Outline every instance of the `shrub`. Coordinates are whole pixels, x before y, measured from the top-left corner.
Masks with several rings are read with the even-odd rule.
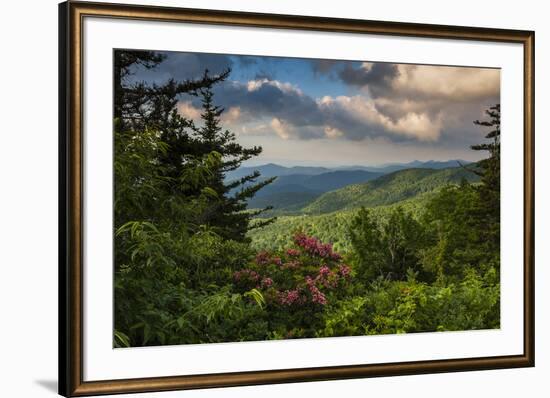
[[[349,288],[352,277],[352,270],[343,260],[342,256],[333,249],[331,244],[322,242],[316,238],[300,232],[293,235],[293,246],[277,252],[260,251],[247,268],[237,271],[233,274],[234,289],[242,293],[251,289],[257,289],[264,297],[269,315],[270,329],[277,335],[285,337],[314,337],[317,331],[323,323],[323,313],[327,305],[345,296]]]

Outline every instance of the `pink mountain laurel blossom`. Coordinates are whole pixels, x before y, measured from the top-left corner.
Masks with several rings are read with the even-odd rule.
[[[268,288],[272,286],[273,285],[273,281],[272,279],[268,277],[264,277],[261,282],[261,287],[264,288]]]
[[[319,273],[314,280],[319,283],[323,286],[327,288],[336,288],[338,284],[338,280],[339,276],[334,272],[326,265],[324,265],[319,269]]]
[[[302,303],[303,300],[300,293],[300,289],[294,289],[292,290],[287,290],[283,292],[279,292],[279,300],[280,304],[289,306],[294,304],[298,304]]]
[[[301,255],[301,251],[297,249],[290,248],[286,250],[286,254],[291,257],[297,257]]]
[[[325,295],[318,288],[315,284],[315,282],[311,277],[307,276],[306,279],[306,285],[311,294],[312,298],[312,302],[318,304],[323,305],[323,306],[327,304],[327,300]]]
[[[297,233],[294,237],[295,244],[301,247],[308,253],[312,255],[318,256],[322,258],[326,258],[331,259],[337,261],[343,259],[339,253],[333,251],[332,244],[328,243],[323,243],[317,238],[308,236],[302,233]]]
[[[326,277],[331,274],[331,272],[330,268],[326,265],[322,265],[320,269],[319,270],[319,275]]]
[[[344,278],[347,279],[351,278],[351,269],[348,265],[344,264],[341,264],[337,267],[339,268],[338,270],[339,274]]]

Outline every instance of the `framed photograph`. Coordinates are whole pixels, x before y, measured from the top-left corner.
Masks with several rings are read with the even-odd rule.
[[[59,4],[60,89],[59,306],[59,392],[66,396],[124,393],[534,366],[534,31],[525,31],[79,2]]]

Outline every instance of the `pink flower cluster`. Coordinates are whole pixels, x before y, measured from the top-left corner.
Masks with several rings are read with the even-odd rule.
[[[268,288],[272,286],[273,285],[273,281],[272,279],[268,277],[264,277],[261,282],[261,285],[259,285],[263,288]]]
[[[279,292],[278,297],[281,304],[290,306],[294,304],[303,303],[304,300],[300,293],[301,293],[300,289],[294,289],[292,290],[287,290],[283,292]]]
[[[283,264],[282,258],[278,257],[271,257],[268,251],[261,251],[256,255],[255,262],[258,265],[266,265],[272,263],[273,263],[279,266]]]
[[[290,248],[286,250],[286,254],[291,257],[297,257],[301,255],[301,254],[300,250],[291,248]]]
[[[323,265],[319,270],[319,275],[323,277],[327,277],[331,274],[331,270],[330,269],[327,265]]]
[[[351,269],[348,265],[344,264],[340,264],[339,266],[339,270],[338,271],[341,276],[347,279],[349,279],[351,276]]]
[[[327,265],[323,265],[319,270],[319,274],[316,276],[315,281],[320,283],[323,286],[329,288],[336,288],[338,284],[338,280],[339,276],[335,272],[331,271]]]
[[[322,305],[326,305],[327,303],[326,297],[318,288],[315,284],[315,282],[311,277],[307,276],[306,279],[306,285],[310,292],[312,297],[312,302],[318,304]]]
[[[317,238],[308,236],[302,233],[297,233],[294,237],[294,241],[297,245],[301,247],[307,252],[312,255],[315,255],[323,258],[327,258],[338,261],[342,258],[341,255],[333,251],[332,244],[328,243],[323,243],[319,240]]]

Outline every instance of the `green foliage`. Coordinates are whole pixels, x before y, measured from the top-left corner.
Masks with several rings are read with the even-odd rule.
[[[210,231],[199,232],[189,237],[174,239],[170,233],[162,233],[152,226],[133,223],[125,226],[119,230],[119,236],[125,236],[129,244],[128,249],[131,254],[128,263],[118,263],[119,269],[115,277],[115,328],[126,334],[133,345],[180,344],[184,342],[202,342],[208,336],[215,341],[211,329],[218,327],[222,331],[230,320],[236,329],[248,327],[250,313],[262,309],[255,305],[249,305],[247,297],[230,293],[225,285],[235,270],[246,264],[248,249],[247,244],[223,239]],[[194,323],[194,328],[182,333],[184,319],[188,323]],[[217,336],[224,337],[223,332],[219,331]],[[198,310],[202,315],[196,315]]]
[[[462,278],[468,268],[482,269],[488,266],[499,266],[499,250],[484,239],[484,232],[487,225],[486,218],[481,209],[479,191],[477,187],[467,184],[463,184],[459,187],[448,187],[443,190],[427,204],[423,219],[431,244],[421,252],[422,262],[426,270],[436,273],[439,277]]]
[[[375,219],[367,209],[363,208],[359,211],[352,223],[349,232],[357,272],[360,278],[366,282],[376,277],[380,277],[393,280],[402,280],[406,278],[409,271],[421,272],[419,252],[425,245],[425,235],[424,230],[420,224],[411,214],[404,211],[400,206],[390,212],[389,217],[385,220]]]
[[[363,319],[365,327],[365,334],[378,334],[464,330],[491,329],[500,327],[499,315],[500,299],[500,285],[495,277],[496,273],[494,269],[481,276],[474,271],[469,271],[465,279],[458,283],[442,284],[430,284],[419,282],[412,276],[407,281],[391,282],[383,279],[375,282],[367,293],[365,309],[367,316]]]
[[[363,324],[363,318],[365,318],[365,307],[367,303],[367,298],[362,296],[355,296],[348,299],[337,301],[328,307],[325,315],[323,319],[324,324],[320,327],[316,333],[316,337],[347,336],[361,335],[365,333],[365,328]]]
[[[353,209],[318,215],[280,216],[272,223],[265,227],[249,231],[248,235],[251,239],[253,248],[257,250],[279,250],[291,244],[292,232],[300,230],[317,237],[323,241],[332,243],[335,249],[340,252],[348,253],[352,250],[349,232],[353,221],[360,209]],[[374,218],[382,220],[386,220],[391,212],[398,207],[411,214],[418,219],[423,212],[425,204],[438,193],[431,191],[391,205],[368,208]]]

